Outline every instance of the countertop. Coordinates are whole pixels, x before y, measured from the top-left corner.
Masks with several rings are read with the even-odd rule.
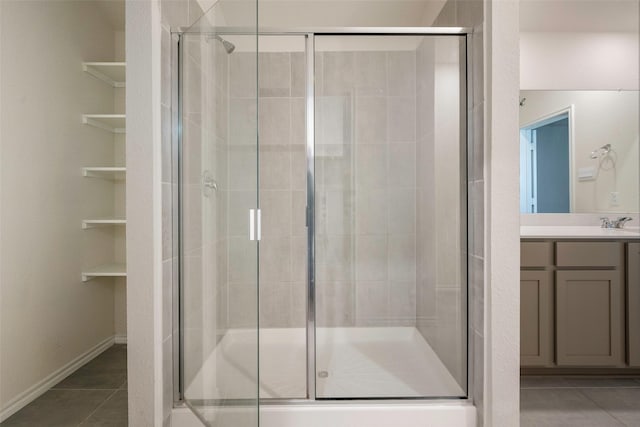
[[[522,239],[546,238],[553,239],[621,239],[625,240],[632,239],[640,239],[640,229],[637,227],[628,227],[621,229],[608,229],[597,226],[520,226],[520,235]]]

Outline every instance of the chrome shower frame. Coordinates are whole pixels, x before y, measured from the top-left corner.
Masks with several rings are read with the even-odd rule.
[[[472,166],[474,125],[471,110],[473,106],[472,45],[473,29],[464,27],[326,27],[322,28],[264,28],[257,31],[257,36],[305,36],[306,82],[305,87],[306,125],[307,199],[307,322],[306,329],[307,351],[307,399],[259,399],[261,405],[280,404],[334,404],[379,401],[413,404],[420,401],[444,400],[473,402],[474,378],[474,350],[471,324],[473,306],[469,300],[469,272],[470,257],[468,227],[472,207],[469,200],[468,181]],[[460,60],[460,80],[461,84],[460,107],[460,181],[461,245],[462,253],[460,271],[463,282],[461,287],[466,326],[462,338],[466,348],[466,398],[450,398],[417,397],[381,399],[317,399],[315,391],[316,362],[315,341],[316,298],[315,287],[315,152],[315,110],[314,76],[315,46],[315,37],[324,35],[339,36],[451,36],[464,37],[465,45]],[[182,82],[181,56],[182,52],[181,40],[184,34],[209,35],[213,37],[240,35],[256,35],[255,29],[238,27],[216,27],[215,33],[184,27],[172,29],[172,137],[172,167],[174,180],[180,193],[182,147],[182,103],[178,95]],[[179,253],[177,265],[174,265],[174,331],[182,331],[184,313],[181,306],[182,254],[179,231],[183,227],[180,216],[181,194],[173,196],[173,217],[174,249]],[[184,406],[183,394],[184,386],[182,381],[184,348],[180,332],[180,340],[174,340],[173,352],[174,370],[174,406]]]

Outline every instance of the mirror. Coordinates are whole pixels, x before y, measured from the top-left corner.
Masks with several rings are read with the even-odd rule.
[[[559,213],[638,212],[640,208],[639,91],[555,91],[529,90],[520,92],[520,205],[522,213]]]

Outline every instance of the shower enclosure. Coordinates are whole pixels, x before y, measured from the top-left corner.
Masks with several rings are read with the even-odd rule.
[[[469,387],[467,264],[467,35],[464,29],[422,28],[383,29],[273,30],[256,31],[213,25],[209,21],[178,33],[178,49],[176,166],[178,170],[180,265],[179,302],[178,395],[207,425],[240,427],[259,425],[259,406],[277,405],[398,401],[426,402],[430,399],[467,399]]]

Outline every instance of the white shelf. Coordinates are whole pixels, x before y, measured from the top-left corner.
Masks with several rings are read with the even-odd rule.
[[[82,281],[86,282],[96,277],[126,277],[126,264],[122,263],[111,263],[102,265],[92,268],[86,270],[82,272]]]
[[[116,88],[125,88],[126,72],[126,62],[84,62],[82,70]]]
[[[119,225],[126,225],[126,219],[118,217],[103,217],[101,218],[86,219],[82,221],[82,228],[85,229],[96,227],[104,226]]]
[[[88,177],[119,180],[124,179],[126,172],[126,167],[83,167],[83,176]]]
[[[126,133],[126,115],[122,114],[82,114],[82,123],[118,134]]]

